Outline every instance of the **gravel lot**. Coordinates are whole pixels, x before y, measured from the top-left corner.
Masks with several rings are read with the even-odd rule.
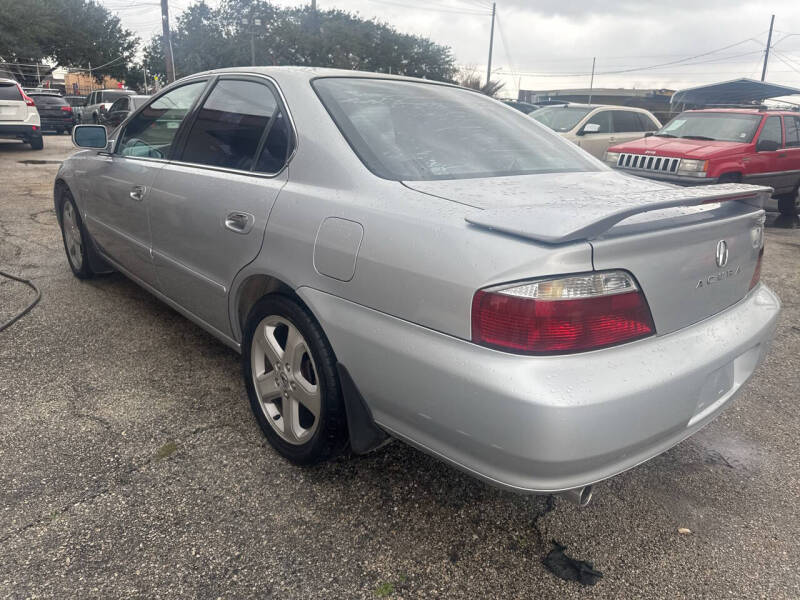
[[[519,496],[493,489],[397,442],[370,455],[307,469],[292,467],[269,449],[252,417],[240,376],[238,355],[119,275],[81,283],[70,274],[52,206],[52,183],[58,162],[72,151],[68,136],[47,136],[43,153],[14,142],[0,142],[0,269],[33,279],[44,295],[39,306],[0,336],[0,597],[62,597],[457,598],[800,598],[800,519],[796,510],[800,489],[800,410],[800,230],[782,218],[769,230],[763,278],[785,302],[773,352],[736,403],[708,428],[660,457],[596,487],[594,503],[583,511],[559,499],[548,513],[546,498]],[[540,564],[552,538],[568,546],[570,555],[593,562],[606,576],[591,588],[557,579]],[[32,293],[20,284],[1,280],[0,322],[24,306]]]

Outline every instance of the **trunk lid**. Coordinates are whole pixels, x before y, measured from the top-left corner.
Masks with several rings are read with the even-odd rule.
[[[632,224],[626,229],[622,227],[616,232],[612,229],[607,236],[592,240],[594,269],[601,270],[622,268],[633,274],[644,293],[650,307],[658,335],[670,333],[714,315],[735,304],[748,293],[761,249],[764,219],[762,210],[737,202],[726,202],[677,217],[658,219],[658,215],[650,215],[636,227]]]
[[[541,244],[554,245],[587,241],[593,248],[593,265],[596,270],[625,269],[637,279],[650,306],[658,335],[667,334],[714,315],[741,300],[748,292],[763,240],[764,202],[771,194],[770,188],[733,184],[687,188],[671,186],[606,172],[545,176],[540,187],[538,177],[503,178],[494,186],[489,185],[490,180],[468,180],[407,183],[410,187],[484,209],[465,218],[474,226],[527,238]]]

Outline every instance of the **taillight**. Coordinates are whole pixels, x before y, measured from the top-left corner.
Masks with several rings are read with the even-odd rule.
[[[764,252],[764,247],[762,246],[759,252],[754,272],[748,289],[752,289],[759,283]]]
[[[68,112],[72,112],[72,107],[70,106],[61,106],[61,111]]]
[[[472,340],[479,344],[525,354],[548,354],[584,351],[610,346],[652,335],[656,330],[644,296],[630,275],[621,271],[602,272],[536,281],[504,288],[495,288],[476,292],[472,305]]]
[[[27,106],[35,106],[35,103],[32,98],[27,95],[19,84],[17,84],[18,90],[21,95]]]

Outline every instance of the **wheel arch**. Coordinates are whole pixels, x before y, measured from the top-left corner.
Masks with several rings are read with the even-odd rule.
[[[244,327],[251,310],[258,301],[265,296],[272,294],[280,294],[289,297],[300,304],[313,315],[313,311],[307,305],[295,292],[292,287],[277,277],[263,273],[255,273],[248,276],[235,288],[233,301],[234,319],[234,335],[241,341],[243,337]]]
[[[346,367],[337,360],[337,366],[346,414],[348,433],[351,450],[357,454],[365,454],[387,443],[390,439],[386,432],[375,424],[368,403],[362,396]],[[243,343],[245,323],[254,305],[262,298],[269,295],[280,295],[288,297],[304,308],[319,325],[331,346],[336,358],[336,348],[322,322],[307,303],[297,294],[291,286],[276,276],[260,273],[256,273],[247,276],[235,289],[233,297],[234,322],[235,334]]]

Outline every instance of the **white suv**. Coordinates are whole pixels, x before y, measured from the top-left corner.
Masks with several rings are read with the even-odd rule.
[[[529,116],[546,125],[597,158],[603,159],[606,151],[609,146],[644,137],[646,132],[655,131],[661,128],[660,122],[648,111],[640,108],[608,105],[571,104],[548,106],[532,112]]]
[[[26,95],[19,84],[14,80],[0,78],[0,138],[19,139],[29,144],[32,149],[40,151],[43,147],[43,141],[39,114],[32,99]]]

